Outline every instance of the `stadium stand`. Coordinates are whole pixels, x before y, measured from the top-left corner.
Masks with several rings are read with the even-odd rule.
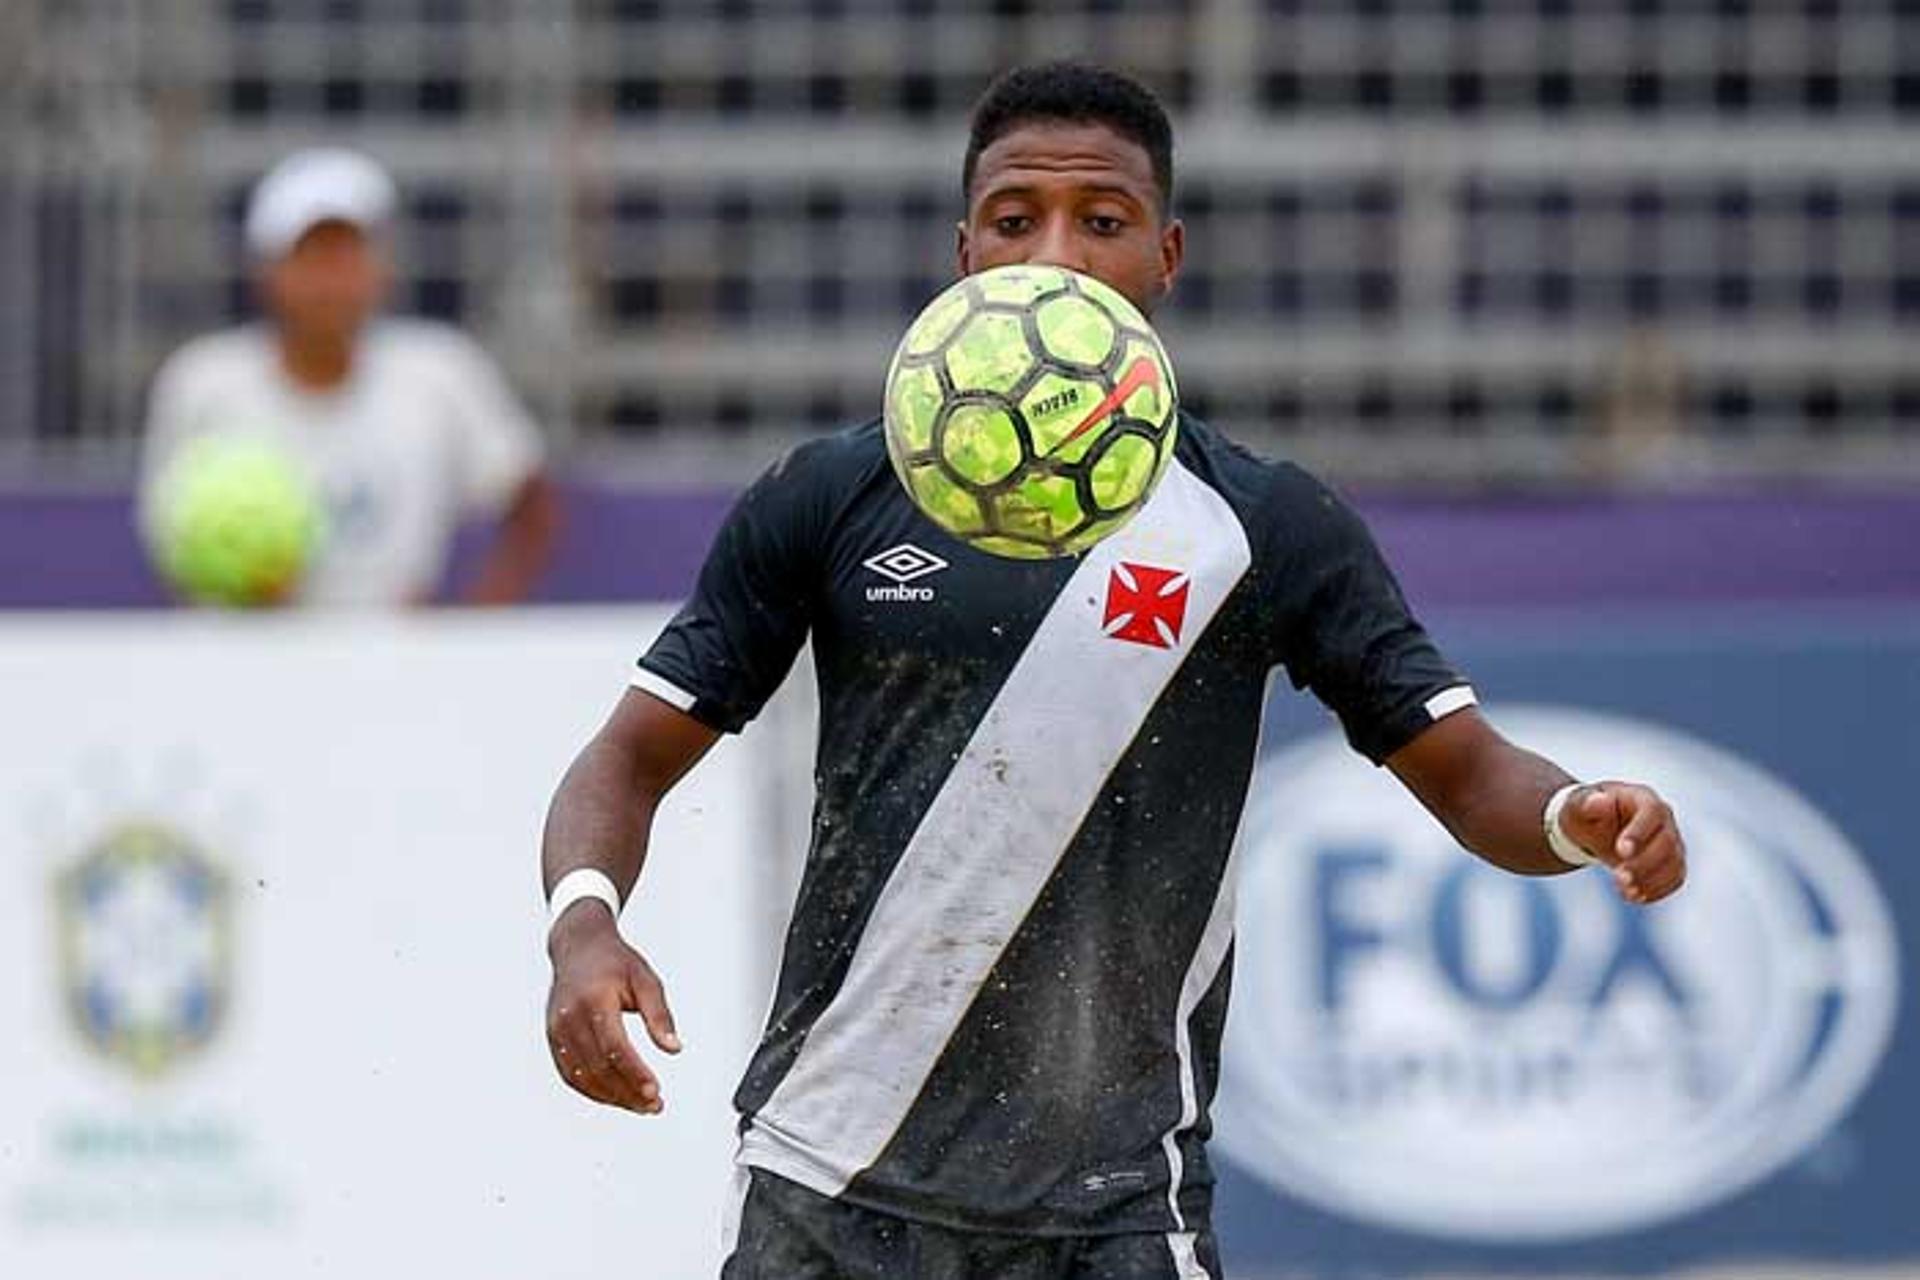
[[[1292,452],[1350,482],[1482,487],[1804,478],[1920,481],[1920,379],[1910,355],[1920,313],[1920,9],[1893,1],[1833,2],[1166,0],[937,4],[930,0],[579,0],[533,5],[497,0],[14,0],[0,24],[0,267],[12,281],[0,311],[0,471],[124,475],[147,378],[173,343],[245,309],[236,220],[246,185],[274,156],[323,137],[355,141],[393,166],[408,192],[403,303],[476,329],[576,456],[686,476],[740,478],[782,441],[870,412],[892,338],[949,272],[963,113],[988,76],[1009,62],[1068,52],[1127,65],[1165,92],[1181,114],[1180,210],[1192,226],[1190,266],[1164,325],[1191,404],[1247,438]]]

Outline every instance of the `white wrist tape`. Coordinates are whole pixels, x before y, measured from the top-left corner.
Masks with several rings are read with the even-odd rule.
[[[1583,848],[1565,833],[1560,823],[1561,812],[1572,796],[1588,784],[1570,783],[1556,791],[1547,801],[1543,814],[1545,833],[1549,848],[1558,858],[1572,866],[1588,866],[1599,860]]]
[[[555,886],[549,900],[549,929],[553,926],[570,907],[585,899],[596,899],[604,903],[617,920],[622,906],[617,888],[610,878],[598,869],[582,867],[568,872]]]

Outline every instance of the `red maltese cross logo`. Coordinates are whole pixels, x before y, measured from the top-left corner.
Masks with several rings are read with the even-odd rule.
[[[1172,648],[1178,643],[1184,621],[1191,581],[1184,571],[1122,561],[1111,571],[1102,630],[1108,637],[1156,648]]]

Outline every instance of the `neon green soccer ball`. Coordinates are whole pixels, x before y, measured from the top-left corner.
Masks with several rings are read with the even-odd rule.
[[[917,506],[937,524],[973,546],[1003,556],[1033,559],[1080,554],[1124,525],[1147,500],[1173,455],[1177,432],[1176,389],[1171,366],[1152,328],[1129,301],[1101,281],[1055,266],[1022,265],[996,268],[960,280],[934,299],[908,329],[892,360],[885,393],[884,430],[893,467]]]
[[[244,607],[276,603],[290,594],[319,550],[324,530],[323,508],[317,489],[304,469],[283,451],[261,440],[208,436],[187,443],[161,473],[149,515],[149,541],[161,573],[181,595],[197,603]]]

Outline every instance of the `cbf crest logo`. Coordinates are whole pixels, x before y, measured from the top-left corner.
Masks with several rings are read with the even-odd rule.
[[[1631,776],[1654,784],[1674,803],[1691,852],[1687,889],[1651,910],[1624,905],[1597,871],[1546,880],[1507,875],[1465,854],[1389,776],[1355,759],[1335,733],[1319,736],[1264,763],[1243,846],[1233,1015],[1228,1027],[1217,1140],[1231,1158],[1286,1192],[1351,1217],[1445,1237],[1488,1242],[1559,1242],[1644,1227],[1713,1205],[1770,1176],[1820,1142],[1862,1094],[1886,1053],[1898,1001],[1898,959],[1890,912],[1859,853],[1805,796],[1728,752],[1653,724],[1558,708],[1501,709],[1499,727],[1583,777]]]
[[[72,1024],[89,1048],[140,1077],[157,1079],[213,1041],[227,1013],[232,959],[231,901],[228,881],[204,850],[178,829],[157,822],[127,821],[107,829],[55,882],[62,985]]]

